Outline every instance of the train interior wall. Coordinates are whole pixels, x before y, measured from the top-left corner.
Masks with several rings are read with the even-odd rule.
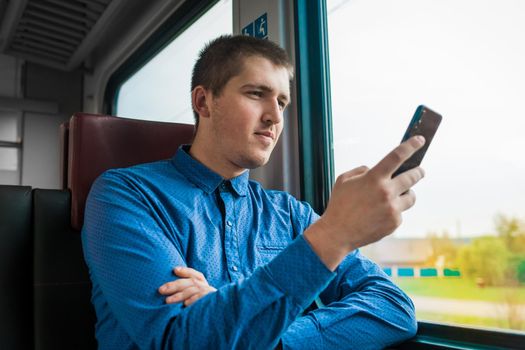
[[[177,11],[183,2],[179,0],[167,1],[156,0],[149,2],[134,1],[123,3],[106,25],[103,34],[96,39],[96,43],[80,67],[72,71],[56,69],[5,55],[0,55],[0,67],[1,71],[0,90],[0,108],[21,115],[21,150],[19,172],[0,172],[0,183],[28,185],[37,188],[55,189],[60,187],[59,162],[59,125],[66,120],[75,112],[106,113],[109,107],[104,99],[106,86],[112,74],[172,15]],[[281,139],[272,156],[270,163],[264,167],[251,172],[251,177],[268,188],[286,190],[300,198],[298,134],[298,120],[296,106],[292,103],[285,117],[285,126]],[[239,33],[242,26],[267,12],[269,38],[279,43],[294,57],[293,7],[290,3],[280,0],[274,0],[258,3],[242,0],[232,0],[233,22],[233,33]],[[294,82],[292,86],[292,101],[297,99]]]
[[[22,142],[20,159],[18,172],[0,172],[0,183],[28,185],[34,187],[50,189],[56,189],[60,187],[59,165],[59,125],[70,117],[73,112],[82,110],[82,75],[81,71],[66,72],[23,61],[6,55],[0,55],[0,66],[2,79],[0,81],[0,95],[1,99],[0,108],[6,113],[19,115],[21,119],[20,138]]]

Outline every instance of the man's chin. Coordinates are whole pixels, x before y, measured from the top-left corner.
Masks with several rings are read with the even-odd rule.
[[[260,167],[263,166],[268,163],[270,157],[269,153],[268,155],[261,155],[257,156],[245,157],[241,160],[240,165],[241,163],[242,168],[249,169],[255,169]]]

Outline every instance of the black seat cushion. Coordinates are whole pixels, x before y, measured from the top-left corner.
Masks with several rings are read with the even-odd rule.
[[[33,255],[31,217],[32,204],[31,187],[23,186],[12,186],[0,185],[0,349],[33,349],[33,296],[32,292],[33,274]]]
[[[91,286],[87,268],[84,262],[79,232],[70,228],[70,208],[71,198],[69,190],[45,190],[35,189],[34,194],[34,305],[35,329],[35,341],[38,349],[96,349],[96,342],[94,333],[96,320],[94,310],[90,302]]]

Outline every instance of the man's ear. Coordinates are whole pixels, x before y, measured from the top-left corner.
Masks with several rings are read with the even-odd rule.
[[[193,89],[192,94],[192,105],[194,110],[199,116],[204,118],[208,118],[210,114],[208,102],[212,102],[207,99],[209,95],[208,92],[203,86],[199,85]]]

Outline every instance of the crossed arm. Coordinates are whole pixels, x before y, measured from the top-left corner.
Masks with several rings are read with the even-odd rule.
[[[417,327],[415,320],[413,304],[407,296],[385,276],[379,267],[355,251],[338,266],[338,275],[319,297],[324,306],[296,319],[282,336],[283,349],[344,348],[373,349],[382,348],[414,335]],[[215,292],[215,288],[209,286],[204,276],[193,268],[179,267],[173,270],[180,279],[164,284],[158,291],[166,297],[166,303],[182,303],[188,307],[207,294]]]
[[[349,251],[377,240],[393,231],[401,222],[401,212],[411,207],[415,201],[415,193],[409,189],[423,177],[422,169],[416,168],[391,180],[392,173],[423,144],[424,140],[413,138],[395,149],[372,169],[361,167],[344,174],[338,178],[327,210],[321,219],[304,233],[305,238],[326,266],[340,275],[320,297],[327,306],[295,320],[283,335],[284,348],[308,348],[315,344],[322,347],[326,345],[362,348],[386,346],[397,340],[410,337],[417,331],[413,305],[409,298],[385,277],[376,265],[363,258],[355,251],[348,256]],[[182,279],[167,283],[159,289],[160,293],[167,296],[166,303],[179,302],[189,306],[205,295],[215,290],[198,271],[183,268],[174,271]],[[346,235],[341,233],[350,227],[352,232]],[[352,195],[358,197],[357,201],[347,200]],[[374,212],[371,217],[362,211]],[[380,220],[370,220],[375,217]]]
[[[166,304],[182,303],[185,307],[189,306],[207,294],[217,291],[217,289],[209,285],[204,275],[200,272],[192,268],[181,266],[179,266],[173,269],[174,274],[180,279],[163,284],[159,289],[159,293],[166,296]]]

